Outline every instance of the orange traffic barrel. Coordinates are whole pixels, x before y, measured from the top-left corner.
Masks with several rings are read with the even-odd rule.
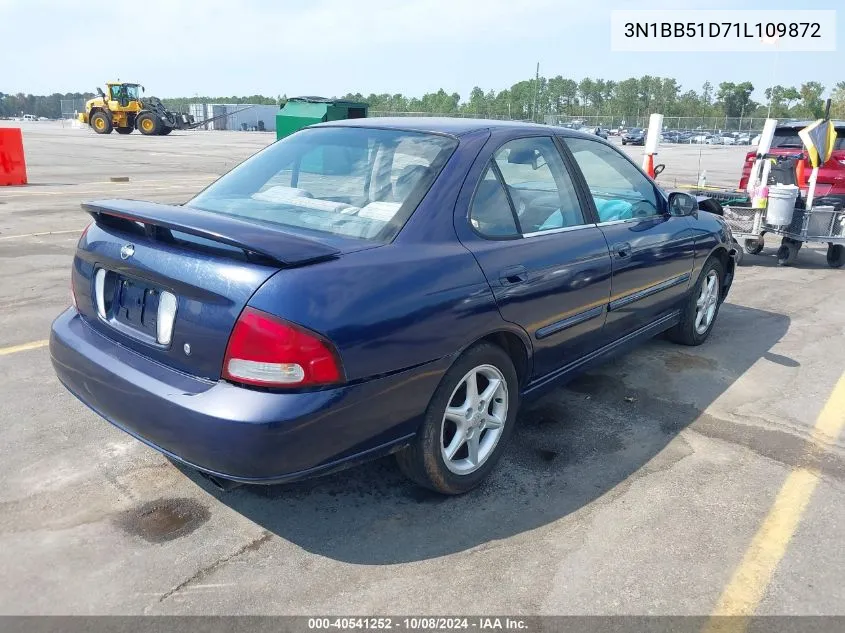
[[[20,128],[0,128],[0,185],[27,185],[27,178],[21,130]]]

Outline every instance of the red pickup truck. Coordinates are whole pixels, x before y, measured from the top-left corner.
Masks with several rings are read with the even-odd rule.
[[[830,204],[840,208],[845,206],[845,121],[833,121],[837,135],[832,156],[819,170],[815,194],[815,204]],[[813,121],[784,123],[780,124],[776,128],[770,151],[771,154],[793,155],[802,152],[807,153],[797,133]],[[742,190],[746,189],[751,168],[755,159],[755,152],[749,152],[746,156],[739,185]],[[811,167],[808,159],[805,159],[805,176],[809,178]],[[802,187],[802,195],[806,195],[806,187]]]

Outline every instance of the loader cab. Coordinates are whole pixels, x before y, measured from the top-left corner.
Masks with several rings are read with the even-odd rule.
[[[142,88],[139,84],[119,83],[109,83],[107,85],[109,92],[109,102],[115,102],[119,108],[130,108],[131,104],[139,102]]]

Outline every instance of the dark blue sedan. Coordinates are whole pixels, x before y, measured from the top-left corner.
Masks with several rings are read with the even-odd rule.
[[[622,153],[594,135],[545,126],[473,120],[403,118],[344,121],[310,127],[264,149],[180,207],[119,199],[84,203],[93,220],[80,239],[72,270],[73,305],[53,322],[50,348],[55,371],[64,385],[95,412],[148,445],[222,482],[274,483],[315,475],[395,451],[401,469],[417,483],[447,494],[464,493],[486,477],[506,449],[519,406],[598,362],[662,332],[683,345],[698,345],[708,338],[733,279],[735,264],[731,233],[720,217],[698,211],[696,199],[680,191],[667,196]]]

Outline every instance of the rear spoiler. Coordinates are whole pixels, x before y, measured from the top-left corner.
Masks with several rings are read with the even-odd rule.
[[[105,224],[111,218],[144,225],[145,233],[154,235],[156,228],[177,231],[242,249],[268,258],[282,265],[293,266],[336,257],[341,251],[332,246],[287,232],[280,228],[254,223],[227,215],[205,211],[189,207],[128,200],[104,200],[83,203],[81,207],[94,218],[95,222]]]

